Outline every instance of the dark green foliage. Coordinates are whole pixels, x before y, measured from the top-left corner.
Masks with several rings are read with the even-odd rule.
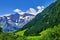
[[[13,34],[9,33],[1,33],[0,36],[0,40],[15,40],[15,36]]]
[[[0,34],[2,32],[2,28],[0,26]]]

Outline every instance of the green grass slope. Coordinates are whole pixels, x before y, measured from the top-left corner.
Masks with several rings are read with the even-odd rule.
[[[17,36],[18,36],[16,39],[17,40],[60,40],[60,24],[57,24],[59,25],[52,27],[54,28],[49,28],[39,33],[41,35],[39,36],[25,36],[23,35],[22,37],[20,33],[19,37],[18,35],[14,34]],[[22,33],[22,32],[23,31],[19,32]]]

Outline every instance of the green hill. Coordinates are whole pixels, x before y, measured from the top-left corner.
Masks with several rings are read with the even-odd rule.
[[[37,15],[34,19],[24,26],[21,30],[27,29],[24,33],[24,35],[36,35],[40,32],[48,28],[51,28],[60,23],[60,0],[58,0],[54,3],[53,3],[49,6],[42,12]]]
[[[54,3],[53,3],[49,6],[42,12],[37,15],[32,21],[27,24],[21,29],[15,32],[11,33],[6,33],[2,32],[2,29],[0,27],[0,40],[60,40],[60,0],[58,0]]]

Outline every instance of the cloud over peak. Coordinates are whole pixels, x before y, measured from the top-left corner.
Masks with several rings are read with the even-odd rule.
[[[22,11],[20,9],[16,9],[12,11],[15,11],[13,12],[19,13]]]
[[[26,13],[33,14],[33,16],[36,12],[37,11],[33,8],[28,8],[30,9],[26,11]]]
[[[22,15],[25,13],[34,14],[32,15],[37,15],[37,14],[42,12],[44,10],[44,6],[37,6],[36,9],[37,7],[38,11],[37,10],[33,8],[29,8],[26,12],[21,11],[23,10],[17,9],[13,10],[13,11]]]
[[[37,9],[42,10],[40,9],[44,9],[44,6],[37,6]]]
[[[0,15],[0,17],[12,15],[10,14],[3,14],[5,15]]]
[[[19,9],[12,10],[14,11],[14,12],[22,15],[26,12],[23,12],[23,11]]]
[[[29,8],[29,10],[27,12],[31,14],[36,15],[39,13],[40,13],[44,10],[44,6],[39,6],[35,7],[39,10],[37,10],[33,8]]]
[[[17,9],[16,9],[12,11],[21,15],[26,14],[24,13],[34,14],[32,15],[37,15],[37,14],[42,12],[44,10],[44,6],[39,6],[35,7],[39,10],[37,10],[33,8],[29,8],[26,12],[21,11],[23,10]],[[4,15],[0,15],[0,17],[4,16],[8,16],[12,14],[6,14]]]
[[[38,12],[37,10],[37,14],[42,12],[44,10],[44,6],[37,6]]]

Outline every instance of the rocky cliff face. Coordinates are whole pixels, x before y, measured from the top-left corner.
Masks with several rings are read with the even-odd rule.
[[[15,14],[14,14],[7,16],[0,17],[0,25],[3,29],[4,32],[12,32],[18,30],[20,28],[21,28],[31,20],[35,17],[34,15],[26,13],[23,15],[21,15],[17,13]]]

